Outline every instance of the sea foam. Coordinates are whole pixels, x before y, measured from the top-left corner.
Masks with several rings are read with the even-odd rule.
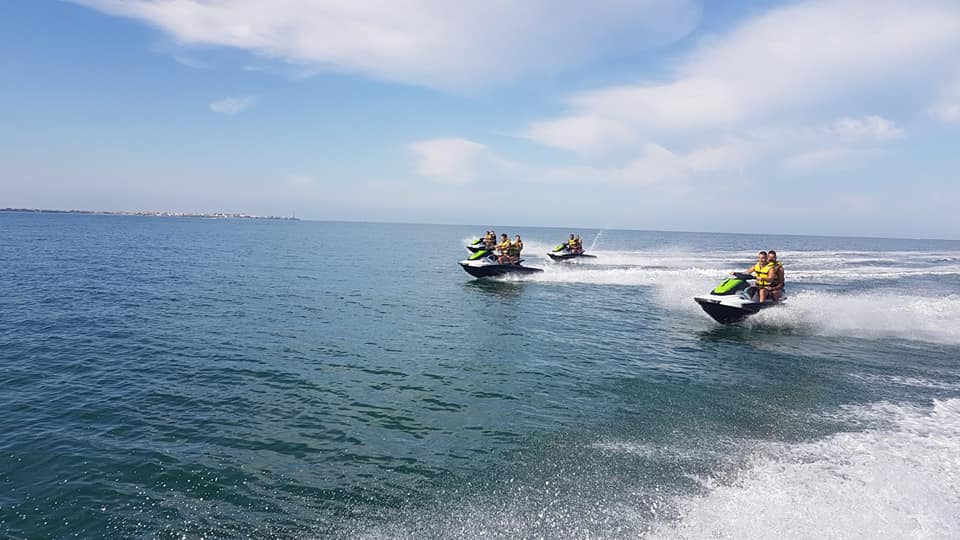
[[[861,428],[802,443],[730,441],[720,453],[731,451],[741,456],[720,461],[720,468],[706,475],[690,475],[696,488],[675,496],[671,486],[632,485],[630,480],[617,483],[624,492],[597,491],[596,475],[618,475],[618,470],[596,471],[563,489],[548,480],[537,485],[513,485],[512,479],[490,492],[445,500],[430,510],[404,510],[385,522],[360,524],[349,535],[360,538],[630,538],[675,539],[725,538],[737,539],[794,538],[950,539],[960,537],[960,399],[946,399],[925,407],[884,402],[838,410],[834,414]],[[644,458],[686,461],[706,455],[716,459],[718,450],[712,447],[668,448],[642,442],[602,441],[590,445],[584,458],[589,463],[591,454],[623,453]]]
[[[940,295],[926,288],[883,288],[866,291],[858,284],[907,277],[930,279],[957,278],[960,274],[956,259],[943,253],[908,253],[886,252],[849,254],[834,252],[796,253],[787,269],[789,300],[785,309],[768,310],[749,320],[747,324],[795,328],[823,335],[875,338],[896,338],[948,344],[960,344],[960,294]],[[746,258],[746,254],[729,252],[702,254],[679,250],[651,250],[647,251],[598,251],[598,258],[569,263],[551,263],[528,258],[528,266],[535,261],[544,269],[543,273],[511,278],[523,281],[644,287],[653,289],[653,299],[665,309],[701,317],[705,326],[712,323],[692,300],[694,296],[708,292],[733,269],[731,261]],[[864,261],[865,267],[849,267],[857,260]],[[883,266],[867,264],[882,260]]]
[[[792,445],[772,445],[764,449],[730,481],[706,480],[710,488],[707,495],[681,501],[681,519],[663,525],[648,535],[652,538],[955,538],[960,537],[960,432],[960,398],[936,401],[930,410],[904,405],[878,404],[861,412],[872,420],[885,416],[891,425],[884,428],[837,434],[818,441]]]

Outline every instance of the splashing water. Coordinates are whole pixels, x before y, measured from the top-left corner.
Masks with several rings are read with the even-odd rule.
[[[817,441],[794,446],[775,445],[759,449],[755,458],[729,481],[708,478],[709,494],[683,502],[680,519],[657,530],[650,536],[658,538],[855,538],[957,538],[960,531],[960,446],[960,398],[934,402],[932,410],[910,406],[879,404],[860,412],[873,420],[879,416],[892,425],[860,432],[842,433]]]
[[[960,267],[955,256],[942,252],[896,252],[858,253],[854,259],[845,252],[791,252],[786,258],[788,300],[784,309],[767,310],[748,320],[747,324],[804,329],[825,335],[871,338],[888,337],[952,344],[960,343],[960,295],[939,291],[935,284],[960,280]],[[686,250],[671,249],[643,251],[596,251],[597,258],[560,264],[545,261],[543,273],[514,279],[518,280],[605,286],[612,285],[653,288],[653,299],[664,309],[695,316],[700,310],[691,300],[693,296],[707,292],[731,270],[741,270],[749,264],[749,252],[694,253]],[[531,253],[538,253],[545,246],[531,242]],[[914,287],[915,282],[933,285],[926,287]],[[739,261],[743,268],[733,266]],[[704,316],[704,324],[711,324]]]

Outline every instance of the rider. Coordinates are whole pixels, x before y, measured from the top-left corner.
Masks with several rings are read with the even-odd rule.
[[[760,301],[763,302],[768,294],[773,301],[778,301],[782,296],[785,283],[785,275],[782,264],[777,259],[777,253],[773,250],[768,250],[768,263],[771,268],[769,274],[769,286],[764,288],[760,289]]]
[[[508,254],[509,262],[512,264],[518,264],[520,261],[520,255],[523,248],[523,244],[520,235],[516,235],[514,242],[510,244],[507,252]]]
[[[577,234],[575,240],[575,247],[576,245],[575,252],[578,253],[582,253],[583,251],[582,241],[579,234]]]
[[[757,258],[757,262],[742,273],[755,275],[756,285],[759,291],[759,298],[760,302],[764,302],[766,293],[770,286],[770,274],[774,267],[768,260],[768,253],[765,251],[759,251]]]
[[[495,231],[487,231],[485,236],[483,242],[485,249],[490,250],[495,249],[496,243],[496,235]]]
[[[569,240],[564,243],[565,247],[570,251],[574,251],[576,244],[575,236],[572,232],[569,237]]]
[[[510,247],[510,242],[508,237],[506,233],[502,233],[500,241],[496,246],[496,248],[500,254],[498,261],[502,263],[509,261],[509,256],[508,252]]]

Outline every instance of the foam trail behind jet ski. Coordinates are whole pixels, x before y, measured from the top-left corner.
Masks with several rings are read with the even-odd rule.
[[[380,539],[459,538],[643,538],[676,539],[726,538],[748,539],[775,538],[957,538],[960,534],[960,516],[956,511],[960,492],[960,399],[943,399],[925,407],[882,402],[838,410],[844,421],[862,425],[869,429],[853,429],[814,440],[791,444],[731,440],[721,453],[698,442],[658,447],[644,441],[602,440],[585,448],[583,465],[588,474],[576,483],[578,489],[557,489],[548,482],[526,491],[512,479],[491,491],[455,493],[427,508],[395,511],[389,520],[367,524],[359,521],[350,538]],[[623,481],[623,491],[609,491],[603,476],[621,474],[615,469],[590,470],[594,458],[614,453],[634,454],[656,460],[680,462],[704,456],[714,459],[730,453],[731,457],[712,474],[687,474],[703,488],[694,493],[671,495],[647,492],[647,486]],[[563,475],[581,474],[579,467]]]
[[[681,517],[674,522],[665,524],[650,536],[657,538],[677,539],[698,538],[786,538],[800,536],[814,538],[957,538],[960,533],[960,515],[955,511],[960,498],[960,399],[935,401],[932,410],[885,403],[846,411],[845,416],[863,414],[865,422],[872,423],[879,419],[892,424],[860,432],[840,433],[822,440],[791,446],[774,444],[758,450],[756,458],[731,481],[703,480],[708,492],[704,497],[691,497],[681,503]]]
[[[752,318],[751,324],[804,327],[825,335],[860,337],[865,338],[889,337],[949,344],[960,344],[960,295],[938,296],[919,296],[883,292],[844,294],[816,291],[803,291],[790,296],[787,308],[767,310]]]
[[[934,292],[918,296],[916,288],[906,292],[885,289],[862,292],[859,283],[882,281],[899,277],[950,276],[960,275],[960,259],[950,253],[928,252],[863,252],[853,258],[850,253],[824,251],[820,252],[798,252],[787,256],[788,300],[785,308],[767,310],[749,319],[745,324],[799,329],[824,335],[870,338],[896,338],[948,344],[960,344],[960,295],[937,296]],[[751,254],[746,252],[726,252],[704,253],[681,249],[638,251],[599,251],[597,259],[585,264],[559,264],[537,260],[548,248],[532,241],[526,248],[528,264],[535,261],[544,273],[517,279],[561,283],[652,287],[654,301],[671,311],[685,314],[707,326],[715,324],[704,316],[692,297],[710,290],[740,261],[744,267],[749,263]],[[832,291],[790,288],[789,283],[830,283],[842,288],[848,286],[857,292]]]

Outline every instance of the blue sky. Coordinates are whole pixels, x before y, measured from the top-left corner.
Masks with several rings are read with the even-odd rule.
[[[328,219],[712,231],[960,238],[960,5],[955,1],[848,0],[784,2],[699,2],[694,0],[490,1],[474,3],[422,0],[332,2],[323,0],[6,0],[0,7],[0,206],[57,208],[234,211]]]

